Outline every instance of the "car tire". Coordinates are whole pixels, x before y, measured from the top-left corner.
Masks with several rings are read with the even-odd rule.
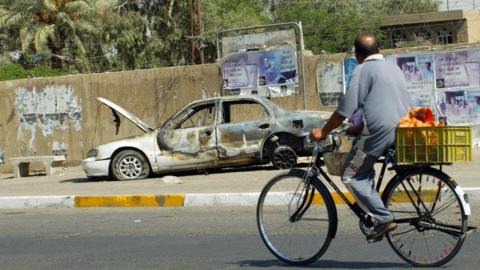
[[[114,179],[121,180],[134,180],[143,179],[148,177],[150,173],[150,168],[149,164],[147,160],[143,154],[137,151],[133,150],[124,150],[115,155],[111,163],[111,172]]]
[[[271,161],[273,166],[278,169],[289,169],[293,167],[297,164],[297,161],[298,157],[296,153],[290,146],[286,145],[280,145],[276,146],[271,155]]]

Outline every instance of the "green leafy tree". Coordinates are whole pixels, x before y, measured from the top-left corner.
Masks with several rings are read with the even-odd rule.
[[[206,59],[211,62],[214,62],[216,58],[216,34],[222,30],[231,29],[250,26],[261,25],[269,22],[267,15],[263,12],[264,8],[261,2],[253,0],[240,0],[236,1],[226,0],[204,0],[202,3],[202,18],[204,26],[204,30],[203,34],[205,43]]]
[[[103,39],[104,47],[109,53],[109,58],[115,68],[122,69],[149,68],[153,67],[182,65],[187,64],[189,53],[189,44],[186,37],[190,28],[188,1],[162,0],[120,0],[112,7],[104,11],[100,17],[103,27]]]
[[[295,22],[302,21],[305,47],[317,54],[324,52],[346,52],[351,50],[353,40],[358,33],[362,31],[379,32],[378,28],[380,21],[379,19],[370,17],[363,13],[361,8],[356,0],[347,0],[343,1],[329,1],[285,3],[280,2],[275,5],[272,13],[274,22]]]
[[[378,16],[398,15],[405,14],[423,13],[430,12],[437,12],[442,1],[436,0],[368,0],[366,1],[362,1],[363,3],[364,12],[371,15]]]
[[[82,33],[94,34],[96,30],[92,25],[91,20],[94,10],[88,0],[15,0],[10,2],[9,6],[4,5],[0,13],[0,28],[7,29],[15,34],[14,38],[18,40],[22,52],[26,54],[31,53],[50,53],[52,66],[57,69],[62,69],[62,61],[76,61],[76,57],[82,57],[86,54],[85,45],[85,39],[82,39]],[[70,54],[74,59],[67,58],[65,54]],[[90,35],[83,35],[84,38]]]

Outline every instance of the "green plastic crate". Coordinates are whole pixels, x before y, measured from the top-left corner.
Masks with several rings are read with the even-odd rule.
[[[472,161],[472,145],[471,128],[468,126],[445,126],[443,127],[408,127],[396,129],[396,154],[398,163],[441,163],[464,162]]]

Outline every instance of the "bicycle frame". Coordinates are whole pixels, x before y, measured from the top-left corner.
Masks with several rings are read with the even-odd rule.
[[[313,176],[321,175],[320,182],[323,179],[325,179],[329,186],[332,187],[342,200],[358,218],[368,226],[372,226],[373,224],[371,219],[369,219],[369,215],[355,202],[351,202],[346,196],[344,192],[342,192],[329,176],[322,168],[323,162],[320,158],[322,154],[322,146],[317,142],[314,147],[312,165],[307,174],[309,179]],[[398,166],[395,157],[395,151],[389,148],[384,158],[377,161],[377,163],[382,163],[382,167],[376,185],[375,190],[379,192],[387,167],[389,163],[392,164],[392,169]],[[300,218],[298,214],[306,211],[311,201],[304,200],[303,204],[291,218]]]

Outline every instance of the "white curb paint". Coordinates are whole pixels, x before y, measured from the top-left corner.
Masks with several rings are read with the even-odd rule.
[[[185,194],[184,203],[184,207],[205,206],[256,206],[257,204],[260,193],[258,192],[251,192],[249,193],[221,193],[199,194]],[[74,195],[69,195],[67,196],[22,196],[0,197],[0,209],[15,208],[74,208]],[[285,203],[289,197],[286,192],[275,192],[265,200],[268,205],[280,205]],[[467,187],[462,190],[469,195],[470,202],[480,200],[480,187]]]
[[[73,208],[74,204],[74,196],[20,196],[16,197],[0,197],[0,208]]]
[[[257,204],[258,198],[260,194],[258,191],[253,193],[223,193],[201,194],[185,194],[184,207],[195,206],[221,206],[219,205],[227,206],[231,206],[235,205],[242,206],[253,206]]]

